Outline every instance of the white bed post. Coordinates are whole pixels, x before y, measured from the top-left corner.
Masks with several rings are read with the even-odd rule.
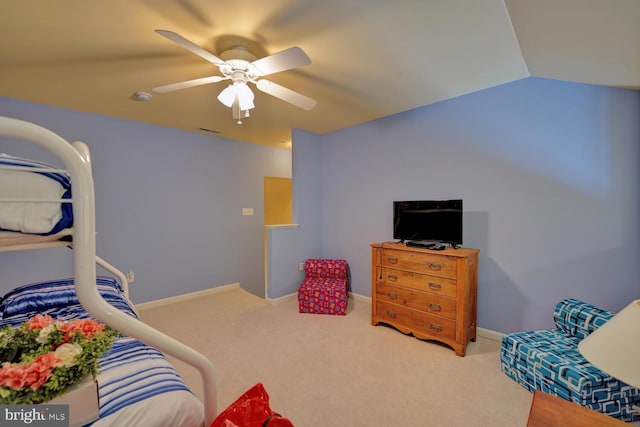
[[[217,413],[216,378],[215,371],[209,360],[198,352],[136,319],[114,308],[101,297],[96,286],[95,223],[95,206],[93,182],[88,151],[81,153],[65,140],[56,134],[40,126],[20,120],[0,116],[0,134],[36,143],[53,152],[63,161],[71,177],[74,223],[73,248],[75,285],[79,301],[85,309],[97,319],[120,331],[179,359],[197,368],[202,378],[204,395],[205,425],[209,425],[214,420]]]

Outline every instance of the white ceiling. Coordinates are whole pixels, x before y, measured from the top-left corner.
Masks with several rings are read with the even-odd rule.
[[[0,9],[0,95],[9,97],[197,132],[200,127],[221,131],[218,136],[278,147],[290,141],[290,128],[298,128],[317,133],[329,132],[529,76],[533,76],[640,90],[640,0],[175,0],[24,0],[4,1]],[[307,112],[256,90],[255,109],[243,125],[236,125],[229,110],[215,99],[227,83],[222,82],[165,94],[154,94],[150,102],[135,101],[132,94],[166,84],[219,74],[217,67],[155,33],[154,28],[174,31],[216,55],[235,44],[245,44],[258,58],[298,45],[313,60],[309,66],[268,76],[273,81],[317,100],[319,105]]]

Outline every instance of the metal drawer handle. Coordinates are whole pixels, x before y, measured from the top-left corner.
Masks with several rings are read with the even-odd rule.
[[[398,279],[399,278],[395,275],[388,275],[387,277],[389,281],[391,281],[396,282]]]
[[[398,298],[398,294],[392,292],[388,292],[387,295],[390,299],[394,300]]]
[[[429,263],[428,266],[430,269],[438,271],[441,270],[442,266],[440,264],[434,263]]]
[[[441,305],[434,303],[429,303],[428,306],[432,311],[440,312],[441,310]]]
[[[387,316],[392,318],[396,318],[397,313],[393,311],[389,310],[386,310],[386,314]]]
[[[432,282],[428,282],[429,289],[430,288],[434,290],[438,290],[437,291],[441,290],[442,286],[441,284]]]
[[[392,257],[387,257],[388,262],[392,264],[397,264],[398,262],[398,258]]]
[[[428,327],[433,330],[437,332],[441,332],[443,328],[441,325],[433,323],[429,323]]]

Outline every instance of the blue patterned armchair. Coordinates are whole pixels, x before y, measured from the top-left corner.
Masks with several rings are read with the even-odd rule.
[[[578,343],[596,329],[612,318],[615,314],[574,299],[564,299],[556,305],[554,313],[555,329],[513,333],[503,337],[500,355],[501,368],[504,373],[530,391],[540,390],[625,421],[640,421],[640,415],[631,406],[640,405],[640,390],[622,382],[601,371],[585,359],[578,350]]]

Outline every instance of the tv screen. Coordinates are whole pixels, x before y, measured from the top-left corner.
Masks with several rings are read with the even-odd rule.
[[[460,198],[455,200],[398,201],[394,201],[394,215],[393,238],[403,241],[425,241],[445,243],[456,245],[462,245],[462,224],[463,202]]]

